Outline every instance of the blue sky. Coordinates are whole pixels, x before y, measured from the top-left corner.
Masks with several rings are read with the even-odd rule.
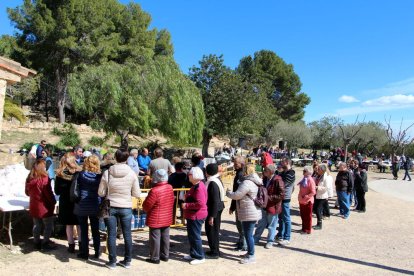
[[[407,124],[414,123],[414,15],[414,1],[408,0],[387,1],[383,0],[368,0],[328,1],[324,0],[256,1],[221,1],[145,0],[137,1],[152,17],[152,27],[168,29],[171,33],[175,50],[175,57],[184,72],[188,73],[188,68],[197,64],[203,54],[223,54],[225,62],[230,67],[236,67],[241,58],[262,49],[268,49],[274,51],[288,63],[292,63],[303,84],[302,90],[311,97],[312,102],[306,109],[305,121],[317,120],[326,115],[336,115],[348,122],[353,122],[358,114],[361,117],[366,116],[366,120],[384,121],[384,116],[392,116],[393,122],[400,122],[402,117]],[[5,11],[6,7],[15,7],[24,1],[20,0],[1,0],[0,5],[0,34],[12,34],[13,30]]]

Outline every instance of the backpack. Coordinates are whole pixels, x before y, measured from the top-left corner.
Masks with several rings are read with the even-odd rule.
[[[269,200],[268,192],[266,188],[262,185],[256,185],[258,186],[258,190],[256,198],[254,200],[249,194],[248,197],[253,200],[254,204],[259,208],[266,208]]]

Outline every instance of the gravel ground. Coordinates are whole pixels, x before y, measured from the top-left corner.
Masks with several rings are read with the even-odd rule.
[[[185,229],[172,229],[171,234],[172,248],[169,262],[158,265],[149,264],[144,261],[148,254],[148,232],[133,233],[134,247],[132,266],[129,270],[119,267],[112,272],[102,266],[108,257],[103,254],[100,260],[82,261],[66,252],[66,241],[56,240],[60,247],[56,250],[47,253],[31,252],[31,242],[22,240],[19,244],[21,252],[13,254],[5,248],[0,248],[0,269],[2,275],[104,275],[108,274],[173,275],[204,275],[209,274],[228,275],[384,275],[405,274],[414,275],[414,244],[412,230],[414,226],[414,202],[406,200],[414,198],[414,182],[387,180],[392,178],[391,174],[370,173],[369,185],[373,188],[366,194],[367,204],[367,212],[362,214],[353,212],[348,220],[335,216],[339,211],[332,208],[333,217],[323,222],[323,231],[313,231],[311,235],[300,235],[301,224],[297,200],[297,188],[294,194],[292,205],[292,241],[289,247],[279,247],[275,246],[271,249],[264,249],[265,239],[256,248],[257,264],[242,265],[238,263],[240,253],[232,251],[236,238],[236,229],[233,216],[229,216],[227,207],[223,214],[221,245],[223,256],[217,260],[207,260],[204,264],[193,266],[182,260],[182,256],[188,252],[188,245]],[[403,189],[401,193],[391,191],[394,182],[394,190]],[[207,250],[207,243],[204,235],[204,246]],[[263,237],[268,233],[265,229]],[[122,244],[122,240],[118,240],[118,244]]]

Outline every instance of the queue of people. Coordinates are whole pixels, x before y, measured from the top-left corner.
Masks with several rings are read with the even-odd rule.
[[[152,176],[152,188],[143,203],[143,209],[147,215],[146,224],[149,228],[149,257],[146,261],[152,264],[169,261],[170,237],[170,226],[175,215],[175,196],[172,188],[192,187],[179,201],[183,216],[186,221],[189,247],[189,254],[183,257],[193,265],[203,264],[206,258],[216,259],[221,257],[220,246],[221,215],[224,209],[225,196],[232,200],[229,210],[230,214],[236,213],[236,224],[239,237],[235,249],[247,253],[240,258],[240,264],[247,264],[256,262],[255,249],[267,227],[265,249],[271,249],[273,245],[288,246],[291,240],[290,202],[295,186],[299,188],[298,196],[299,206],[302,223],[301,234],[311,234],[312,230],[322,230],[322,220],[330,217],[328,198],[333,196],[333,179],[326,164],[315,164],[312,175],[312,168],[305,167],[300,181],[295,185],[295,172],[292,168],[290,158],[282,158],[280,164],[267,163],[263,170],[263,177],[258,176],[255,165],[245,163],[245,159],[238,155],[234,160],[235,175],[232,189],[225,191],[220,176],[217,164],[208,164],[203,171],[199,154],[195,154],[192,159],[192,167],[188,172],[184,170],[184,164],[178,160],[173,167],[169,161],[163,158],[162,149],[155,149],[156,159],[150,161],[146,172]],[[135,161],[130,166],[131,158],[137,158],[137,151],[116,150],[114,163],[107,154],[102,162],[93,154],[83,159],[80,166],[77,154],[79,147],[74,152],[66,153],[61,159],[56,173],[55,194],[59,195],[59,208],[58,221],[65,226],[69,253],[76,253],[74,228],[77,228],[79,245],[78,258],[89,260],[89,224],[92,234],[94,253],[93,258],[100,258],[99,219],[98,215],[103,201],[110,202],[107,215],[104,219],[107,230],[108,261],[105,265],[110,269],[115,269],[117,265],[130,269],[132,257],[132,239],[131,230],[132,208],[132,197],[140,197],[139,173],[134,171]],[[55,200],[45,160],[37,159],[27,179],[26,192],[30,197],[30,213],[33,218],[34,247],[38,250],[52,250],[57,247],[50,239],[53,228],[53,215]],[[366,209],[365,194],[367,190],[367,175],[363,166],[349,166],[345,163],[340,163],[335,185],[340,207],[340,215],[345,219],[349,217],[351,196],[355,190],[356,210],[364,213]],[[117,228],[121,228],[124,241],[124,258],[118,262],[116,244]],[[205,253],[202,244],[202,233],[203,223],[207,237],[209,250]],[[317,223],[312,227],[312,209],[316,213]],[[43,242],[40,240],[41,224],[44,224]],[[258,206],[257,199],[264,200],[263,204]]]

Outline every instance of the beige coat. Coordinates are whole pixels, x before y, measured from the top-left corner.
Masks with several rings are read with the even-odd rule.
[[[127,208],[132,208],[132,197],[139,197],[140,193],[140,189],[138,180],[137,176],[131,168],[127,164],[123,163],[119,163],[112,166],[103,174],[99,187],[98,192],[99,196],[103,197],[106,196],[110,201],[110,207]],[[109,184],[108,181],[108,171],[109,173]]]
[[[252,199],[256,198],[258,190],[257,185],[263,185],[262,180],[256,173],[254,173],[243,178],[241,183],[238,188],[236,192],[227,191],[226,195],[230,198],[236,201],[237,214],[240,221],[257,221],[261,219],[262,215],[261,209],[257,207]]]

